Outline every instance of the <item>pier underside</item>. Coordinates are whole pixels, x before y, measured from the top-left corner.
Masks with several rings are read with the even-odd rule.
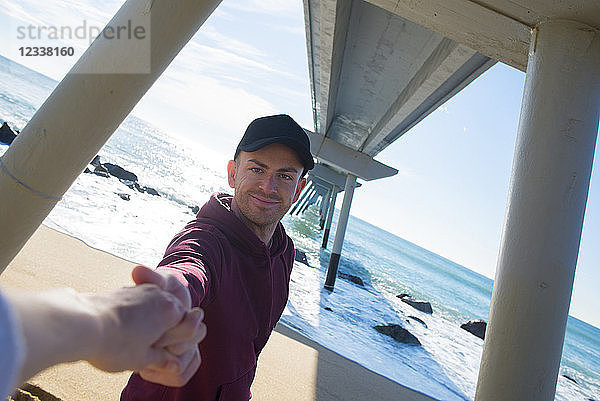
[[[432,0],[419,2],[396,0],[304,0],[305,20],[314,120],[313,151],[322,171],[333,178],[328,179],[317,170],[313,174],[327,190],[315,191],[309,202],[325,204],[330,212],[325,215],[321,206],[324,235],[323,247],[327,246],[335,193],[341,188],[346,188],[324,287],[333,290],[353,193],[357,180],[369,180],[387,177],[396,173],[394,169],[381,165],[373,158],[496,62],[502,62],[525,72],[527,76],[504,231],[477,390],[477,400],[552,400],[554,396],[575,270],[598,127],[600,94],[600,3],[592,0],[571,0],[556,2],[529,0]]]

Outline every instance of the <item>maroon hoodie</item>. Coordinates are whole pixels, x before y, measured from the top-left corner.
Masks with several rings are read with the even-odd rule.
[[[199,345],[202,360],[200,368],[187,384],[180,388],[168,387],[144,381],[138,374],[133,374],[121,395],[121,401],[246,401],[251,398],[250,387],[254,377],[258,355],[264,346],[281,315],[288,299],[289,280],[294,258],[294,246],[280,222],[276,228],[270,249],[239,219],[230,210],[232,196],[225,194],[214,194],[200,210],[196,219],[192,221],[171,241],[159,266],[160,270],[167,270],[177,276],[189,289],[193,305],[204,308],[207,336]]]

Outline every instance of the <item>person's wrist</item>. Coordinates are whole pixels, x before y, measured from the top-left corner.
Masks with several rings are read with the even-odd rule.
[[[100,302],[98,298],[103,296],[92,294],[81,294],[76,294],[77,301],[81,307],[78,318],[81,334],[86,337],[82,342],[82,348],[78,359],[82,359],[90,361],[105,353],[104,339],[106,339],[108,334],[115,331],[115,326],[114,317],[111,317],[103,302]]]

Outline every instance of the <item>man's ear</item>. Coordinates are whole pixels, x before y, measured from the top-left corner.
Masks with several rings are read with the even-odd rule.
[[[302,178],[299,182],[296,188],[296,190],[292,203],[295,203],[298,199],[302,190],[305,186],[307,182],[306,178]]]
[[[236,168],[236,164],[234,160],[230,160],[228,163],[227,168],[228,183],[231,188],[235,188],[235,180]]]

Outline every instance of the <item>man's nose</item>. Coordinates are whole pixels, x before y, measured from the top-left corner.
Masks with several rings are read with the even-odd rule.
[[[262,181],[261,179],[260,188],[266,193],[273,193],[277,191],[277,189],[275,177],[273,174],[266,174]]]

